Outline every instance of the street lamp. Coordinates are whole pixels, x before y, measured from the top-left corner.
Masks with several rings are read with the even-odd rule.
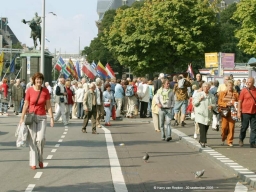
[[[43,75],[44,73],[44,64],[45,58],[44,59],[45,54],[44,56],[45,44],[45,0],[42,0],[42,23],[41,38],[41,60],[40,71]]]

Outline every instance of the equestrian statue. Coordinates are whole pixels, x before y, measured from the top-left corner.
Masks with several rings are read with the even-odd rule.
[[[31,28],[31,31],[30,38],[33,38],[34,46],[34,48],[35,50],[38,44],[37,43],[37,39],[39,39],[40,45],[41,47],[41,28],[40,24],[42,21],[41,22],[41,17],[39,17],[37,13],[36,11],[35,16],[31,21],[25,21],[25,19],[22,20],[23,23],[26,24],[28,23],[30,28]]]

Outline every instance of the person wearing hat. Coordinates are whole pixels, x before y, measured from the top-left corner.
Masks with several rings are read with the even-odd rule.
[[[162,87],[162,83],[164,79],[164,73],[160,73],[158,79],[154,81],[154,96],[157,92],[159,88],[160,89]]]

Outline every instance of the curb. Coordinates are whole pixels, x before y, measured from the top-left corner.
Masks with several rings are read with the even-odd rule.
[[[235,174],[237,177],[241,179],[253,188],[256,188],[256,173],[251,171],[235,162],[222,154],[209,147],[202,148],[198,141],[195,139],[176,129],[172,128],[172,134],[175,134],[179,139],[180,140],[185,143],[191,148],[192,148],[197,151],[202,153],[215,162],[219,164],[219,165]]]

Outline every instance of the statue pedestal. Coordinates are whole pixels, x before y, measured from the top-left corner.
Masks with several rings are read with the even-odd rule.
[[[40,72],[41,58],[41,52],[36,50],[32,50],[34,51],[28,51],[20,55],[21,59],[21,65],[22,67],[20,75],[21,79],[25,79],[27,84],[29,82],[29,78],[33,76],[36,72]],[[47,52],[45,52],[44,57],[45,57],[44,70],[44,82],[49,82],[50,85],[52,85],[52,58],[54,57]]]

